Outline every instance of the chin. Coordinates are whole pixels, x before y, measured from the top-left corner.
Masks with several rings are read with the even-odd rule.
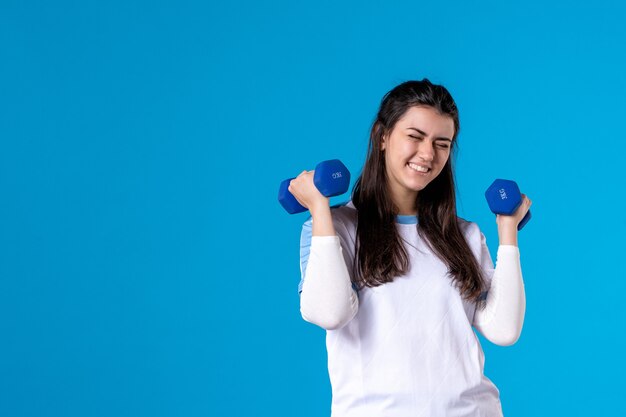
[[[417,184],[409,182],[410,183],[405,183],[405,187],[413,191],[418,192],[424,189],[429,184]]]

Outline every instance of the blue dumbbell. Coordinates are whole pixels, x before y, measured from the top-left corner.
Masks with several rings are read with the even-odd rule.
[[[518,186],[514,181],[501,179],[496,179],[486,191],[485,196],[492,212],[496,214],[508,215],[512,215],[517,209],[522,202],[522,198],[520,190]],[[531,218],[530,209],[518,225],[517,229],[520,231]]]
[[[314,174],[314,183],[321,194],[327,197],[337,196],[344,193],[348,190],[350,182],[350,173],[343,163],[337,159],[320,162],[316,167]],[[309,210],[300,204],[288,189],[290,183],[295,177],[282,181],[279,188],[278,200],[288,213],[293,214]]]

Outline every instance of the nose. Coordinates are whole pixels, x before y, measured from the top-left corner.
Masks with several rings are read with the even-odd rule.
[[[426,162],[431,162],[434,158],[434,151],[433,144],[428,141],[424,140],[420,145],[419,149],[418,150],[418,156],[423,160]]]

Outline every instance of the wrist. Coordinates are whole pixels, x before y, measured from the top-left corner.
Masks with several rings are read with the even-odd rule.
[[[312,209],[310,210],[312,218],[312,236],[332,236],[336,235],[333,223],[332,214],[330,208],[328,204],[325,205],[321,204],[321,205],[312,207]]]
[[[320,214],[326,214],[330,213],[329,199],[327,197],[325,201],[319,201],[312,205],[309,210],[311,214],[312,217],[315,217]]]
[[[513,223],[500,224],[499,222],[498,227],[499,245],[509,245],[518,246],[517,236],[518,234],[517,226]]]

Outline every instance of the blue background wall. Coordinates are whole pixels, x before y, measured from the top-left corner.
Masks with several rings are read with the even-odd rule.
[[[498,230],[482,193],[495,177],[514,178],[533,201],[533,219],[519,236],[527,295],[526,326],[517,345],[501,348],[481,338],[486,357],[486,373],[499,387],[506,416],[615,415],[620,408],[625,360],[623,233],[624,101],[626,91],[625,10],[617,1],[573,2],[345,2],[203,2],[199,1],[35,2],[1,0],[0,21],[0,416],[328,416],[330,401],[324,330],[302,320],[299,311],[299,236],[306,214],[288,216],[275,200],[279,182],[325,159],[341,158],[357,178],[364,160],[369,128],[383,94],[402,81],[426,77],[449,88],[460,109],[462,127],[457,166],[459,215],[479,223],[495,256]]]

